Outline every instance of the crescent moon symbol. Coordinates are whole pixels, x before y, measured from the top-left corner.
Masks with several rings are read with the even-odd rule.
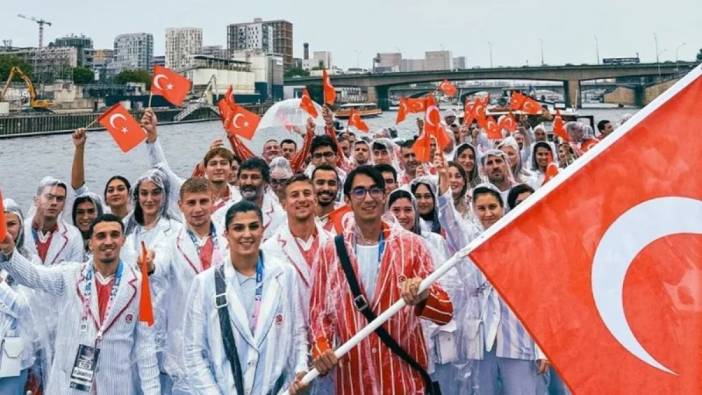
[[[109,117],[109,123],[111,127],[116,129],[115,122],[118,119],[124,119],[126,122],[126,117],[122,114],[116,113],[118,114],[114,114]]]
[[[241,126],[237,124],[237,121],[239,117],[243,117],[244,115],[240,113],[237,113],[232,120],[232,126],[239,129],[242,128]]]
[[[623,289],[626,273],[634,258],[648,245],[658,239],[670,235],[687,233],[702,234],[702,201],[690,198],[670,196],[648,200],[629,209],[612,223],[604,234],[594,255],[592,267],[592,292],[597,309],[608,330],[625,349],[648,365],[674,375],[678,375],[660,363],[646,351],[633,334],[625,315],[623,301]]]
[[[156,86],[157,89],[162,90],[162,88],[160,84],[159,83],[159,79],[163,78],[164,79],[168,80],[168,78],[163,74],[157,74],[156,76],[155,74],[153,81],[153,85]]]
[[[432,122],[432,113],[434,112],[438,113],[439,112],[438,108],[434,105],[433,105],[431,106],[430,106],[426,113],[425,122],[429,125],[433,127],[437,126],[436,122]],[[440,115],[439,113],[439,117],[440,119]]]

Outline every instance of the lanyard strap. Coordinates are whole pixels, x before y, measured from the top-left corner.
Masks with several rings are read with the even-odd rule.
[[[198,255],[199,256],[200,256],[202,248],[203,247],[199,245],[198,240],[194,233],[189,229],[187,229],[186,232],[189,236],[193,243],[197,251]],[[217,249],[217,238],[215,228],[213,223],[212,222],[210,228],[209,237],[211,238],[213,245],[213,249]],[[214,257],[214,253],[213,251],[213,255]]]
[[[255,291],[254,302],[250,324],[251,333],[253,334],[256,328],[262,302],[263,284],[263,271],[264,267],[262,254],[259,254],[259,256],[256,267],[256,287]]]
[[[110,294],[105,311],[105,319],[100,323],[99,328],[97,321],[93,318],[95,325],[98,329],[96,340],[96,344],[100,342],[104,334],[109,328],[107,325],[107,318],[114,302],[115,297],[118,291],[123,271],[123,264],[120,259],[117,270],[115,274],[115,279],[111,289]],[[92,291],[93,275],[94,270],[92,265],[88,265],[85,280],[83,307],[83,314],[81,319],[82,323],[81,327],[86,327],[90,308]]]

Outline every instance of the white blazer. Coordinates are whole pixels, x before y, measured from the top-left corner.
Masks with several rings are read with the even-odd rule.
[[[46,265],[54,265],[65,261],[72,262],[79,262],[83,261],[84,247],[81,232],[74,226],[62,220],[58,220],[58,230],[53,235],[45,259],[42,263]],[[32,231],[32,226],[33,218],[28,218],[24,223],[25,247],[30,254],[39,256],[38,255]]]
[[[142,392],[146,394],[160,394],[160,389],[153,330],[138,321],[141,277],[131,265],[125,265],[122,278],[112,306],[105,318],[109,326],[99,346],[100,350],[93,387],[98,394],[130,395]],[[59,310],[60,319],[56,331],[55,352],[45,392],[49,394],[66,394],[85,395],[83,391],[71,390],[69,380],[79,345],[94,345],[97,332],[95,325],[89,323],[85,332],[80,330],[83,308],[85,277],[92,260],[84,263],[73,262],[51,268],[32,264],[16,251],[8,262],[0,256],[0,267],[8,271],[18,283],[54,295],[53,305]],[[93,287],[89,306],[90,320],[98,320],[98,304],[96,287]]]
[[[289,226],[285,225],[280,227],[266,242],[262,244],[261,249],[269,255],[266,256],[274,256],[282,262],[289,264],[294,268],[300,279],[303,302],[303,311],[305,322],[308,322],[309,316],[309,303],[314,275],[314,268],[307,263],[293,236],[290,231]],[[318,241],[320,247],[335,236],[324,229],[318,224],[316,224]]]
[[[158,327],[157,342],[159,349],[164,349],[164,360],[163,371],[173,379],[175,388],[188,387],[184,382],[180,382],[185,376],[182,348],[184,335],[183,330],[183,323],[188,293],[195,276],[204,271],[196,247],[187,232],[187,228],[183,227],[176,233],[167,238],[156,250],[155,265],[155,270],[150,279],[152,280]],[[220,265],[228,253],[227,239],[215,228],[217,236],[211,266]]]
[[[8,352],[20,359],[20,369],[26,369],[31,367],[34,363],[39,344],[35,328],[35,324],[31,310],[29,301],[32,294],[32,290],[18,284],[9,285],[6,279],[8,274],[4,271],[0,274],[3,278],[0,284],[0,339],[3,343],[3,353],[0,357],[0,362],[5,358]],[[11,350],[4,350],[9,346],[5,339],[14,338],[11,345],[18,348]],[[2,363],[0,363],[0,371],[2,371]]]
[[[239,355],[247,354],[247,360],[240,360],[243,373],[245,395],[258,394],[268,394],[278,382],[284,383],[278,392],[286,390],[293,382],[297,373],[307,370],[307,351],[308,347],[306,325],[302,313],[302,306],[298,276],[293,268],[264,252],[264,269],[262,303],[257,327],[253,334],[249,328],[249,318],[235,288],[239,288],[239,283],[229,256],[223,263],[227,291],[226,295],[233,334]],[[225,353],[215,300],[215,267],[196,276],[189,295],[184,331],[189,335],[184,338],[185,369],[188,375],[187,380],[197,394],[237,394],[235,384],[230,365]]]

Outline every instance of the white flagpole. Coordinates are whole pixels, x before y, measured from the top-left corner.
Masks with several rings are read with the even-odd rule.
[[[405,300],[401,298],[381,314],[374,320],[368,324],[345,343],[343,344],[334,351],[335,356],[339,359],[347,353],[354,347],[367,337],[399,311],[406,306]],[[453,257],[443,264],[421,282],[418,293],[422,292],[428,288],[445,274],[463,258],[467,256],[467,249],[464,248],[456,253]],[[319,373],[316,369],[312,369],[305,375],[301,381],[304,384],[308,384],[318,377]],[[290,394],[286,390],[285,395]]]

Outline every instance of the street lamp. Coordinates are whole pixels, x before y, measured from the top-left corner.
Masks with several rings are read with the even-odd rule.
[[[661,54],[665,53],[667,50],[668,49],[663,49],[663,50],[659,52],[657,50],[656,55],[657,63],[658,73],[659,81],[661,78],[661,70],[659,58]]]
[[[490,66],[491,68],[495,67],[493,65],[493,55],[492,46],[492,42],[488,41],[489,50]]]
[[[599,50],[598,39],[596,35],[594,35],[595,44],[596,58],[596,64],[600,65],[600,59]]]
[[[686,43],[684,42],[677,46],[677,47],[675,51],[675,57],[676,73],[678,73],[678,60],[679,60],[678,56],[678,52],[680,48],[686,45]]]
[[[539,38],[540,45],[541,59],[541,65],[544,66],[545,66],[544,56],[544,52],[543,45],[544,44],[543,39]]]

